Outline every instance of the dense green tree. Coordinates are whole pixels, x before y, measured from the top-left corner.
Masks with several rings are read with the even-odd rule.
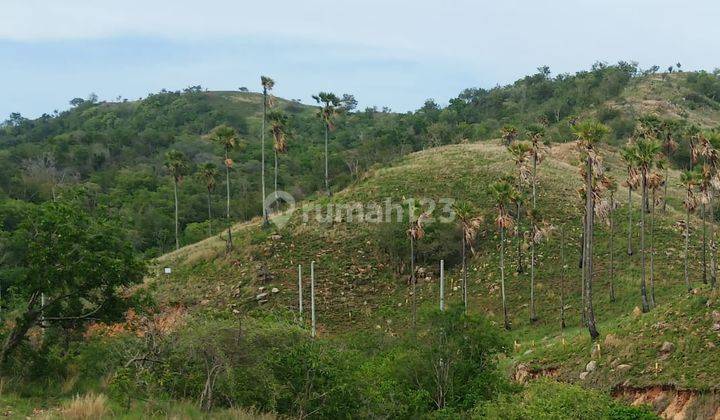
[[[81,325],[91,318],[109,320],[122,314],[116,307],[125,300],[122,288],[140,282],[145,274],[145,265],[135,254],[121,227],[113,221],[102,218],[91,218],[86,211],[75,204],[60,201],[44,203],[33,210],[15,231],[6,235],[0,243],[0,256],[2,260],[0,277],[5,279],[3,300],[17,308],[17,315],[0,351],[0,368],[4,375],[10,359],[34,327],[48,328],[54,325]]]

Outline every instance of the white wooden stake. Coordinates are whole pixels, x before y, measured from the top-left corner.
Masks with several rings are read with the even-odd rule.
[[[298,292],[299,314],[302,318],[303,308],[303,303],[302,282],[302,265],[298,265]]]
[[[440,310],[444,312],[444,260],[441,260],[440,263]]]
[[[311,336],[314,337],[316,336],[316,323],[315,302],[315,290],[314,286],[315,284],[315,280],[314,269],[315,261],[312,261],[311,264],[311,321],[312,323]]]

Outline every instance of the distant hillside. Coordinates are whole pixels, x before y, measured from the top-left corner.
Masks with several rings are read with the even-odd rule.
[[[230,154],[235,164],[231,180],[233,221],[247,220],[261,213],[260,168],[261,94],[245,92],[208,92],[194,86],[181,92],[159,92],[141,100],[116,103],[75,99],[71,110],[30,120],[15,113],[0,126],[0,222],[12,231],[25,206],[51,199],[54,194],[82,190],[90,207],[103,207],[124,220],[136,247],[152,256],[166,252],[174,242],[172,182],[163,165],[165,153],[174,148],[189,156],[193,164],[180,189],[180,221],[183,245],[197,241],[221,227],[222,201],[218,195],[212,201],[213,220],[208,220],[205,185],[194,175],[197,165],[207,162],[221,163],[219,148],[201,138],[219,124],[229,124],[240,132],[244,145]],[[547,124],[548,138],[555,143],[571,139],[569,123],[577,117],[594,116],[613,128],[609,142],[622,145],[633,130],[636,117],[647,112],[708,128],[720,125],[720,78],[715,74],[700,72],[657,74],[639,71],[635,65],[623,62],[616,65],[595,64],[590,70],[553,76],[547,67],[510,85],[486,89],[467,89],[443,108],[430,99],[413,113],[397,114],[369,109],[351,112],[337,119],[330,143],[330,174],[332,187],[337,191],[359,179],[366,170],[387,164],[408,153],[431,147],[499,137],[501,127],[515,124],[522,139],[527,126],[541,122]],[[275,97],[278,107],[290,115],[291,134],[288,153],[280,156],[278,185],[300,200],[323,189],[323,132],[314,107]],[[268,184],[273,178],[272,147],[269,133],[266,140]],[[689,155],[684,145],[674,157],[676,165],[684,165]],[[225,189],[222,178],[217,185],[218,192]]]

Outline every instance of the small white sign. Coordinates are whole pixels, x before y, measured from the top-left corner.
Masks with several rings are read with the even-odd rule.
[[[172,269],[169,267],[165,267],[164,269],[164,273],[166,274],[170,274],[172,273]]]

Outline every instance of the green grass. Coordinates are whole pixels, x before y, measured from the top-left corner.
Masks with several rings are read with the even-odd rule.
[[[380,329],[393,336],[409,326],[410,312],[405,226],[317,222],[313,218],[305,225],[297,211],[284,229],[262,230],[257,221],[237,230],[235,253],[223,257],[216,239],[214,255],[205,262],[183,265],[181,261],[192,256],[175,253],[177,265],[174,275],[150,280],[151,289],[163,306],[179,305],[204,311],[228,311],[236,307],[238,300],[255,295],[260,287],[280,289],[265,305],[248,304],[250,311],[271,308],[293,311],[297,304],[297,264],[303,264],[307,294],[310,260],[316,260],[318,320],[321,334],[341,334],[349,329]],[[509,333],[519,344],[518,360],[551,367],[562,365],[568,380],[575,380],[580,368],[589,360],[590,345],[585,331],[580,328],[580,271],[577,267],[580,228],[577,189],[580,185],[575,152],[571,144],[554,145],[539,171],[538,206],[548,221],[566,231],[566,270],[561,266],[557,233],[538,247],[536,293],[539,322],[529,323],[529,252],[524,252],[526,272],[519,274],[513,270],[517,257],[514,238],[507,242],[508,296],[513,329]],[[642,344],[650,347],[645,354],[631,346],[631,357],[641,357],[629,374],[639,384],[666,383],[672,379],[678,386],[705,389],[713,387],[712,375],[701,375],[699,366],[695,375],[680,375],[687,361],[673,356],[665,361],[662,374],[646,369],[656,346],[678,337],[653,335],[650,320],[672,311],[686,312],[683,279],[683,252],[681,230],[674,224],[684,216],[677,209],[682,195],[674,180],[679,174],[672,170],[668,213],[656,214],[656,310],[637,319],[630,315],[640,305],[639,198],[633,194],[633,257],[625,255],[627,235],[626,189],[617,192],[620,207],[615,214],[616,302],[610,302],[608,270],[609,239],[606,225],[596,226],[594,293],[595,310],[602,337],[641,334],[649,338]],[[318,199],[318,203],[380,202],[389,196],[397,203],[405,197],[454,198],[472,203],[489,221],[494,217],[486,187],[498,177],[514,174],[507,152],[495,142],[442,147],[413,154],[391,167],[380,169],[334,197]],[[418,298],[422,308],[435,307],[438,297],[437,261],[441,255],[447,259],[447,302],[460,302],[459,242],[456,227],[438,226],[429,229],[428,237],[419,244],[420,264],[429,275],[419,280]],[[498,236],[489,223],[479,235],[475,255],[469,259],[470,311],[484,313],[498,324],[502,322],[499,289]],[[691,247],[691,278],[696,287],[701,281],[699,266],[699,224],[694,220]],[[562,333],[567,343],[575,343],[578,350],[562,350],[559,316],[560,283],[564,274],[567,329]],[[611,174],[621,180],[625,172],[614,148],[603,150]],[[676,317],[665,322],[697,330],[707,326],[681,323]],[[609,386],[627,379],[611,375],[597,385]],[[398,256],[388,255],[389,242],[400,248]],[[266,268],[273,278],[265,283],[258,276]],[[712,312],[710,306],[697,309],[696,318]],[[704,347],[695,350],[695,356],[709,352]]]

